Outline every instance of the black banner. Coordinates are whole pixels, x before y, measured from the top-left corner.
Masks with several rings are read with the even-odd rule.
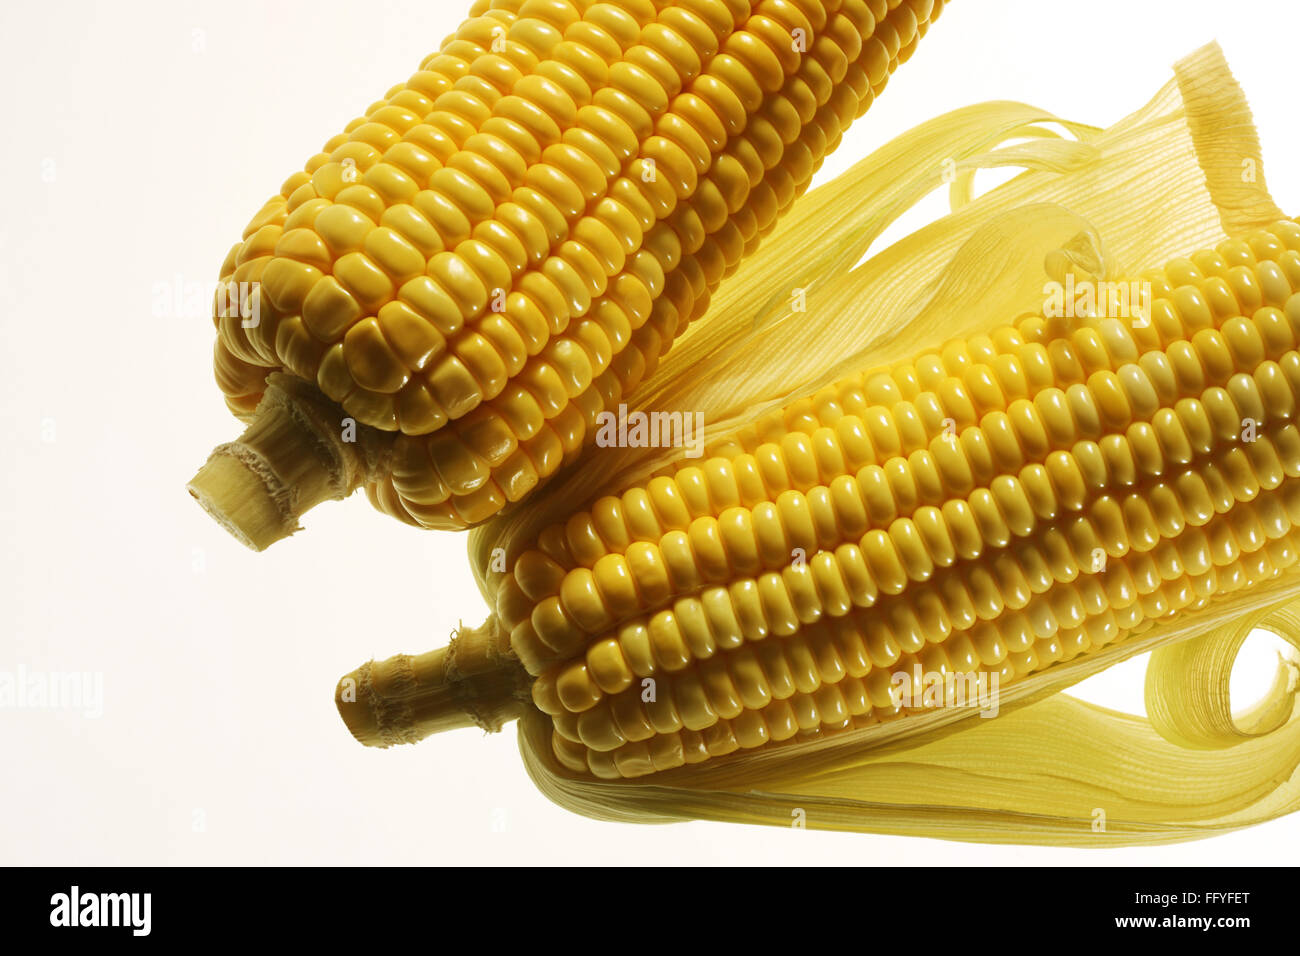
[[[532,873],[509,874],[429,869],[9,869],[0,908],[7,941],[38,936],[56,943],[60,935],[90,944],[147,945],[149,941],[242,941],[291,932],[295,942],[352,940],[357,944],[384,925],[415,933],[420,925],[434,932],[429,944],[472,944],[443,934],[523,930],[528,920],[579,918],[584,937],[655,932],[652,922],[712,914],[711,919],[690,918],[693,944],[712,931],[736,944],[767,938],[773,916],[824,941],[870,933],[872,942],[943,949],[994,940],[1071,940],[1109,939],[1182,946],[1192,936],[1231,946],[1248,933],[1288,933],[1295,919],[1289,872],[1263,869],[947,869],[874,866],[845,872],[627,873],[547,879]]]

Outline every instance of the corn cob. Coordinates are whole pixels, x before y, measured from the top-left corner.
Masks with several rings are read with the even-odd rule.
[[[466,23],[417,74],[335,138],[254,217],[222,267],[222,281],[255,284],[256,324],[218,298],[215,375],[232,411],[255,424],[240,442],[221,447],[190,486],[199,501],[242,540],[258,549],[296,529],[298,515],[328,497],[341,497],[363,483],[374,506],[409,523],[432,528],[468,528],[520,500],[581,450],[599,415],[636,387],[689,322],[705,312],[710,295],[804,190],[851,120],[865,112],[942,8],[943,0],[695,0],[683,1],[477,0]],[[360,425],[358,442],[337,437],[345,417]],[[314,383],[320,394],[302,391],[275,373]]]
[[[1030,317],[891,367],[868,369],[711,444],[703,460],[676,459],[660,472],[547,527],[494,578],[495,614],[482,630],[462,633],[448,651],[366,665],[340,684],[339,708],[355,737],[372,746],[411,741],[456,722],[494,728],[531,706],[550,716],[554,756],[571,771],[599,778],[633,778],[765,747],[790,745],[916,713],[897,693],[921,674],[993,672],[1004,685],[1052,669],[1294,570],[1300,554],[1300,225],[1287,220],[1137,276],[1152,289],[1151,314],[1135,319]]]

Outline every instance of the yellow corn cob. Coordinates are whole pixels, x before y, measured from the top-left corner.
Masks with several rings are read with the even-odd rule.
[[[1139,275],[1153,295],[1149,317],[1064,320],[1040,315],[838,383],[711,444],[703,459],[678,458],[662,471],[551,525],[509,557],[509,572],[494,576],[495,614],[482,630],[463,632],[448,650],[367,665],[340,684],[339,709],[357,739],[374,746],[413,741],[438,728],[475,723],[493,730],[532,705],[552,719],[554,756],[573,773],[628,779],[764,747],[785,746],[916,713],[919,675],[990,673],[1005,685],[1068,662],[1293,570],[1300,556],[1300,225],[1286,221]],[[916,694],[911,707],[900,703],[899,680]]]
[[[258,321],[218,300],[215,374],[233,412],[254,423],[241,441],[220,448],[190,486],[197,498],[239,538],[258,549],[296,529],[298,516],[326,497],[340,497],[364,483],[375,506],[414,525],[464,529],[522,498],[582,449],[597,418],[640,383],[687,324],[705,311],[710,295],[798,197],[851,121],[864,112],[943,6],[943,0],[619,0],[478,0],[460,30],[412,78],[336,137],[255,216],[222,268],[222,281],[255,284]]]

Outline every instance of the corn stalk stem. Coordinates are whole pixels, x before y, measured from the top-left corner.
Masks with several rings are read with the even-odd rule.
[[[238,440],[218,446],[188,485],[188,490],[217,522],[246,546],[259,551],[300,529],[299,518],[322,501],[344,498],[361,485],[376,468],[382,433],[343,419],[340,409],[311,384],[284,374],[272,374],[249,427]]]
[[[522,715],[530,704],[530,678],[509,648],[508,641],[494,617],[479,628],[460,628],[448,646],[416,656],[398,655],[383,661],[370,661],[340,680],[334,697],[340,715],[355,738],[365,745],[383,748],[402,743],[414,743],[434,733],[475,726],[489,732],[499,731],[505,723]]]

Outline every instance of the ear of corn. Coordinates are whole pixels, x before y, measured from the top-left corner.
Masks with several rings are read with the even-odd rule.
[[[466,528],[520,500],[582,450],[597,417],[637,387],[687,325],[704,312],[713,293],[803,192],[850,122],[865,111],[941,10],[942,0],[694,0],[682,3],[595,3],[585,0],[479,0],[461,29],[412,77],[326,145],[253,219],[223,265],[221,281],[256,284],[257,323],[249,324],[235,307],[217,312],[216,373],[232,411],[254,419],[265,394],[268,372],[284,372],[316,385],[322,395],[312,403],[362,427],[380,453],[360,460],[326,429],[312,428],[297,444],[331,448],[324,456],[244,442],[225,447],[192,485],[203,504],[256,547],[294,529],[298,515],[322,499],[316,485],[342,495],[364,481],[375,506],[404,520],[430,528]],[[269,526],[242,527],[232,513],[249,496],[289,509]],[[240,466],[287,456],[292,474],[275,471],[268,489],[265,466]],[[300,475],[321,467],[335,469],[323,479]]]
[[[1273,579],[1300,559],[1292,524],[1300,518],[1300,434],[1292,423],[1300,396],[1300,226],[1286,222],[1167,267],[1155,284],[1154,322],[1144,345],[1125,320],[1089,320],[1059,338],[1040,317],[991,331],[982,342],[960,342],[906,365],[869,371],[739,433],[698,464],[687,460],[544,531],[498,592],[497,614],[519,659],[535,678],[532,700],[555,720],[555,752],[567,765],[602,776],[636,776],[766,744],[852,728],[900,716],[896,683],[917,673],[997,673],[1001,686],[1138,633],[1169,614],[1206,607],[1211,598]],[[643,700],[644,679],[655,680],[656,700]]]
[[[1019,188],[1059,201],[1122,202],[1136,222],[1089,232],[1117,241],[1108,253],[1089,241],[1066,243],[1044,263],[1082,281],[1098,280],[1152,228],[1181,237],[1219,233],[1216,244],[1131,276],[1151,287],[1150,312],[1063,320],[1035,310],[1013,321],[998,312],[1023,292],[1019,279],[987,271],[983,297],[960,274],[1013,248],[1023,215],[1052,220],[1054,206],[1002,208],[1009,192],[976,201],[927,240],[932,253],[951,238],[961,247],[946,278],[910,304],[912,321],[853,374],[811,379],[775,408],[750,395],[715,399],[705,407],[738,412],[696,461],[674,451],[631,452],[539,496],[527,514],[500,519],[476,533],[475,552],[503,548],[510,570],[480,577],[494,612],[484,629],[459,634],[447,654],[478,662],[447,678],[430,666],[389,693],[373,685],[339,709],[359,740],[385,746],[439,729],[426,707],[451,687],[463,722],[522,715],[521,742],[530,773],[550,796],[580,811],[614,819],[666,820],[699,816],[789,825],[793,810],[809,814],[808,825],[957,837],[1088,843],[1095,808],[1109,808],[1106,842],[1178,840],[1297,809],[1294,664],[1284,667],[1270,702],[1236,719],[1219,685],[1251,624],[1264,623],[1300,646],[1300,625],[1289,602],[1300,592],[1300,225],[1286,219],[1244,228],[1273,207],[1262,187],[1224,192],[1223,185],[1256,146],[1237,87],[1213,49],[1179,66],[1180,92],[1165,90],[1141,115],[1089,140],[1085,163],[1032,177]],[[1149,723],[1047,695],[1119,659],[1200,633],[1181,653],[1160,650],[1153,661]],[[950,733],[965,712],[926,701],[926,682],[988,678],[1009,715]],[[1169,214],[1132,173],[1159,129],[1170,177],[1188,176],[1185,208]],[[962,288],[973,331],[937,339],[925,323],[951,309],[950,289]],[[876,301],[869,265],[827,289],[857,294],[859,315]],[[749,363],[801,366],[769,343],[766,331]],[[399,657],[351,677],[412,672],[411,659]],[[491,701],[474,699],[487,674],[509,690]],[[816,349],[824,377],[844,346],[836,341]],[[793,335],[825,331],[820,304]],[[1192,141],[1183,147],[1172,128],[1185,110]],[[1099,737],[1070,735],[1067,753],[1060,735],[1070,720]],[[846,219],[828,239],[832,246],[858,229]],[[680,394],[708,395],[711,386],[682,383]],[[1108,745],[1130,748],[1120,768]],[[1228,143],[1204,130],[1237,130]],[[1209,691],[1192,683],[1214,673]]]

